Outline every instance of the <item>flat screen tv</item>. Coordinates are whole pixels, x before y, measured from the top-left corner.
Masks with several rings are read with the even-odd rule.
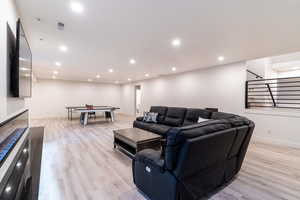
[[[32,53],[23,28],[20,20],[18,20],[17,23],[16,38],[15,49],[13,59],[11,62],[11,75],[10,79],[11,95],[14,97],[24,98],[27,97],[31,97],[32,89]]]

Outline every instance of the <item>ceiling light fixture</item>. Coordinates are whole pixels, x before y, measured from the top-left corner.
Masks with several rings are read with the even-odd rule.
[[[61,66],[61,63],[59,62],[55,62],[56,67],[57,66]]]
[[[150,77],[149,76],[148,72],[147,74],[145,74],[146,77]]]
[[[134,59],[130,59],[129,63],[130,61],[130,64],[136,64],[136,60]]]
[[[129,78],[128,77],[128,81],[131,81],[133,79]]]
[[[72,2],[71,4],[71,8],[73,12],[80,13],[82,13],[84,9],[82,4],[78,2]]]
[[[226,59],[222,56],[219,56],[218,59],[218,61],[224,61]]]
[[[98,78],[102,77],[98,74],[97,76],[96,74],[96,78],[100,79]]]
[[[68,50],[68,47],[64,45],[60,45],[62,46],[59,46],[60,51],[65,52],[69,51]]]
[[[177,69],[176,68],[176,67],[173,67],[171,68],[174,73]]]
[[[58,74],[58,71],[53,71],[53,74]]]
[[[175,47],[179,47],[181,44],[181,40],[178,38],[174,39],[173,38],[172,45]]]
[[[111,73],[115,71],[112,69],[107,70]]]

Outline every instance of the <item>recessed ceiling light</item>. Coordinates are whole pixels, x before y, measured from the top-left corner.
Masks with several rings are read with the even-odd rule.
[[[58,74],[58,71],[53,71],[53,74]]]
[[[181,40],[178,38],[174,39],[173,38],[172,45],[175,47],[179,47],[181,44]]]
[[[73,12],[80,13],[82,13],[84,9],[82,4],[78,2],[72,2],[71,4],[71,8]]]
[[[150,77],[149,76],[148,72],[147,74],[145,74],[146,77]]]
[[[93,80],[92,79],[88,79],[88,82],[92,82]]]
[[[59,62],[55,62],[56,67],[57,66],[61,66],[61,63]]]
[[[60,45],[62,46],[59,46],[60,51],[65,52],[69,51],[68,50],[68,47],[64,45]]]
[[[131,81],[133,79],[129,78],[128,77],[128,81]]]
[[[176,68],[176,67],[173,67],[171,68],[174,73],[177,69]]]
[[[29,71],[30,69],[25,67],[21,67],[20,70],[23,71]]]
[[[96,74],[96,78],[100,79],[98,78],[102,77],[98,74],[97,76]]]
[[[224,61],[225,58],[223,56],[219,56],[218,59],[220,61]]]
[[[129,63],[130,61],[130,64],[136,64],[136,60],[134,59],[130,59]]]
[[[56,76],[54,75],[53,74],[52,79],[56,79]]]
[[[107,70],[111,73],[115,71],[112,69]]]

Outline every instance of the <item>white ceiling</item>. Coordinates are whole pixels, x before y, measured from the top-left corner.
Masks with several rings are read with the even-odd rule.
[[[84,6],[84,12],[80,14],[72,12],[70,8],[70,0],[16,0],[33,54],[33,71],[38,78],[51,78],[54,69],[60,71],[56,78],[68,80],[80,80],[87,81],[89,77],[96,80],[95,76],[99,73],[102,77],[97,81],[106,82],[113,82],[117,80],[125,83],[129,77],[134,81],[146,78],[144,73],[149,73],[150,77],[171,73],[171,67],[176,66],[178,72],[261,57],[283,54],[300,50],[300,0],[191,0],[187,1],[179,0],[79,0]],[[179,49],[171,46],[172,38],[181,38],[183,44]],[[55,25],[58,21],[65,23],[65,31],[58,31]],[[60,52],[57,47],[62,44],[67,45],[70,50],[65,53]],[[135,66],[129,64],[129,58],[135,58],[137,62]],[[224,56],[225,60],[221,63],[217,60],[217,56]],[[61,62],[63,66],[59,67],[54,65],[55,60]],[[108,68],[113,68],[115,73],[108,73]],[[40,18],[41,22],[36,21],[36,17]]]

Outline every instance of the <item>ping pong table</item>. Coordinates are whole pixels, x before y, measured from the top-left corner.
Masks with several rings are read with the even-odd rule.
[[[70,107],[66,107],[66,108],[68,112],[68,119],[71,120],[74,118],[72,116],[74,112],[80,113],[80,123],[85,126],[86,125],[88,124],[88,113],[93,112],[102,112],[105,114],[105,118],[108,119],[108,118],[113,122],[115,117],[114,116],[114,111],[121,108],[106,106],[93,106],[93,109],[88,109],[84,106],[68,106]]]

